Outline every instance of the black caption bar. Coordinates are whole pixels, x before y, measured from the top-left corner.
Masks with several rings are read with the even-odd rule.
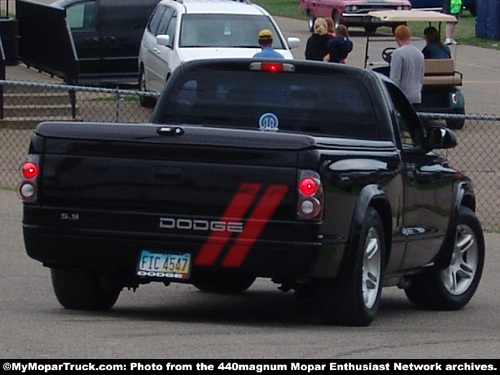
[[[3,360],[3,372],[28,374],[29,373],[76,372],[121,372],[128,371],[136,373],[147,372],[206,372],[222,374],[239,373],[250,373],[265,374],[287,372],[306,374],[311,374],[365,372],[451,372],[470,373],[498,371],[498,360],[439,360],[435,361],[421,360],[376,360],[372,361],[362,360],[343,361],[331,360],[196,360],[130,360],[126,361],[90,360]]]

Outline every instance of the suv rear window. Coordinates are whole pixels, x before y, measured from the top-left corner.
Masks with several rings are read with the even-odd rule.
[[[266,28],[272,30],[274,36],[273,41],[273,47],[281,49],[285,48],[282,43],[273,24],[269,18],[265,16],[242,15],[226,14],[185,14],[182,19],[181,28],[181,34],[179,42],[180,47],[240,47],[258,48],[258,34],[260,30]]]
[[[360,82],[350,78],[331,75],[316,76],[294,73],[276,73],[249,71],[212,71],[208,72],[192,72],[183,76],[183,80],[170,90],[170,97],[166,98],[165,110],[160,116],[160,122],[167,124],[191,124],[254,129],[264,131],[280,131],[299,132],[307,134],[350,137],[374,139],[378,137],[377,123],[372,103],[367,90]]]

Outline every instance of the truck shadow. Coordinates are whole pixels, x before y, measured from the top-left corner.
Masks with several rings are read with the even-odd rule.
[[[196,323],[234,325],[285,327],[294,326],[323,326],[309,299],[297,298],[292,292],[284,293],[275,289],[251,288],[245,292],[237,295],[228,295],[202,292],[189,285],[175,285],[167,288],[161,287],[163,291],[157,289],[152,293],[147,292],[148,286],[142,288],[142,294],[124,291],[114,308],[107,312],[87,312],[62,310],[67,314],[77,319],[76,315],[87,320],[89,316],[104,318],[122,319],[128,321],[159,321],[183,323]],[[390,326],[395,319],[402,320],[408,320],[422,312],[413,307],[401,291],[396,291],[387,296],[382,296],[381,305],[377,316],[372,325]],[[170,288],[176,289],[171,294]]]

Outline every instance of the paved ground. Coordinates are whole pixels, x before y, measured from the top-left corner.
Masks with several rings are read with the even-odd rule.
[[[278,358],[305,359],[320,358],[352,359],[467,359],[468,363],[480,358],[487,359],[499,358],[500,348],[500,275],[497,268],[500,263],[500,234],[486,234],[486,263],[481,283],[474,297],[464,310],[450,312],[422,311],[413,307],[402,291],[394,287],[384,289],[379,314],[371,326],[363,328],[333,327],[321,325],[311,306],[294,298],[293,293],[282,293],[269,279],[259,279],[247,292],[240,295],[220,295],[200,292],[190,285],[175,284],[165,287],[160,282],[142,286],[135,292],[124,289],[114,309],[108,312],[88,312],[64,310],[58,303],[53,293],[48,269],[26,255],[22,235],[22,204],[13,191],[0,191],[0,236],[2,240],[0,270],[0,358],[117,358],[186,358],[239,359]]]

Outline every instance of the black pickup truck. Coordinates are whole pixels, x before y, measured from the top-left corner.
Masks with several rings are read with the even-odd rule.
[[[292,290],[315,303],[319,316],[326,324],[369,325],[379,308],[382,287],[399,285],[416,307],[454,311],[468,304],[479,283],[484,263],[485,246],[481,226],[475,214],[475,198],[471,181],[433,150],[456,146],[455,133],[444,127],[423,128],[413,108],[393,82],[376,73],[343,65],[304,61],[236,60],[195,61],[182,65],[170,79],[158,101],[149,124],[85,123],[44,122],[38,125],[32,138],[18,191],[24,202],[23,232],[28,255],[51,269],[54,291],[60,303],[68,309],[111,309],[123,287],[134,288],[153,281],[190,283],[205,292],[240,293],[250,287],[256,277],[270,278],[285,291]]]

